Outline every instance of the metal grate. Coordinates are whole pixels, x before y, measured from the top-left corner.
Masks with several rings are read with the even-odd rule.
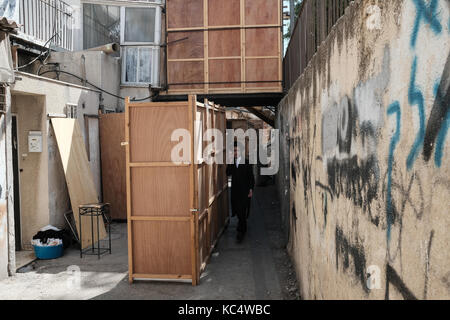
[[[73,26],[74,22],[73,13],[73,8],[62,0],[18,0],[19,10],[19,22],[21,25],[20,31],[34,38],[43,42],[49,42],[53,45],[70,51],[73,47]]]
[[[351,0],[303,0],[299,14],[283,61],[284,69],[284,90],[288,91],[303,72],[321,44],[326,38],[340,17],[344,15],[346,7],[350,4]]]
[[[77,105],[73,104],[66,104],[65,110],[66,112],[66,116],[67,118],[76,119],[77,117]]]
[[[5,112],[6,110],[6,88],[2,85],[0,83],[0,111]]]

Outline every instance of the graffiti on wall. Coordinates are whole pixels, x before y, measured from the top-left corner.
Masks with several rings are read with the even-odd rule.
[[[432,43],[449,41],[450,31],[450,1],[435,0],[404,0],[402,17],[411,22],[401,36],[405,41],[386,44],[380,71],[373,76],[360,82],[353,89],[339,88],[339,81],[329,84],[321,92],[319,113],[312,108],[307,86],[299,89],[302,108],[293,113],[291,155],[291,183],[295,195],[292,199],[293,226],[296,230],[298,217],[302,221],[302,215],[309,216],[314,230],[305,229],[308,233],[317,232],[317,238],[330,240],[329,235],[333,234],[337,270],[352,275],[367,294],[367,280],[366,267],[372,262],[367,260],[366,251],[372,255],[371,248],[358,225],[368,221],[372,227],[385,233],[382,238],[387,244],[382,250],[386,255],[383,261],[385,273],[385,296],[390,299],[393,289],[405,299],[428,298],[430,283],[436,284],[435,277],[431,277],[433,268],[433,246],[442,239],[442,232],[428,219],[442,216],[432,210],[441,208],[442,197],[450,196],[450,179],[441,173],[448,171],[448,131],[450,123],[450,55],[446,51],[441,55],[423,49],[432,34]],[[423,286],[423,293],[414,284],[414,292],[407,285],[411,280],[404,276],[409,266],[403,264],[412,258],[424,272],[420,275]],[[391,65],[392,61],[399,61],[398,52],[405,56],[406,65],[400,66],[405,76],[391,75],[392,71],[398,70]],[[450,295],[450,273],[440,270],[439,279]],[[320,155],[316,149],[314,116],[322,123],[317,136],[320,142]],[[411,244],[419,246],[420,257],[410,258]],[[410,235],[411,225],[416,226],[421,235]],[[397,43],[404,43],[408,52],[398,48]],[[316,215],[321,213],[323,218],[316,221]],[[400,85],[396,82],[400,79],[406,80]],[[315,245],[310,238],[309,248]],[[429,191],[430,185],[438,192]],[[364,222],[360,218],[361,211],[364,215]],[[437,64],[430,67],[430,60]],[[444,9],[446,3],[449,10]]]
[[[347,94],[340,98],[332,92],[333,97],[325,97],[322,116],[322,156],[326,166],[327,182],[316,181],[316,186],[330,192],[332,197],[344,196],[353,201],[354,205],[362,208],[364,212],[367,212],[372,222],[378,226],[381,220],[372,209],[371,204],[377,198],[381,174],[377,150],[380,131],[384,124],[382,95],[388,85],[390,77],[390,63],[389,48],[385,48],[382,69],[380,73],[355,88],[351,99]]]
[[[435,96],[435,100],[430,114],[424,138],[424,145],[423,152],[424,160],[428,162],[430,159],[433,151],[435,148],[435,165],[440,168],[442,164],[444,145],[450,123],[450,54],[448,54],[447,61],[440,82],[436,89]]]

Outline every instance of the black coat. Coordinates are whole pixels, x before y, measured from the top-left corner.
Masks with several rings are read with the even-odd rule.
[[[227,176],[232,176],[231,197],[231,201],[233,213],[238,214],[245,213],[248,203],[248,196],[250,189],[253,189],[255,182],[253,172],[253,166],[249,164],[247,159],[245,164],[241,162],[237,168],[235,164],[228,164],[226,170]]]

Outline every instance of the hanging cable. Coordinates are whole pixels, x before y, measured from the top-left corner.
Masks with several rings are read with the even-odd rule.
[[[52,30],[53,28],[53,35],[44,43],[43,48],[45,48],[48,43],[54,38],[57,36],[59,36],[59,34],[60,33],[56,32],[56,27],[57,11],[55,10],[53,25]],[[36,61],[43,55],[44,51],[41,47],[41,49],[40,53],[38,56],[28,63],[22,66],[18,66],[17,69],[21,69],[31,65],[32,64]],[[45,52],[47,55],[48,56],[44,59],[45,61],[48,57],[50,52],[50,44],[49,47]]]
[[[50,48],[49,48],[44,52],[42,49],[40,54],[28,63],[24,65],[16,67],[18,68],[16,69],[21,69],[29,66],[39,59],[44,53],[47,54],[50,52]],[[48,43],[48,42],[52,40],[58,34],[54,34],[44,45],[44,48]]]
[[[105,90],[97,86],[89,81],[82,78],[77,75],[74,74],[66,71],[58,70],[48,70],[41,73],[37,75],[41,76],[48,73],[61,73],[69,75],[74,77],[80,80],[80,81],[84,81],[88,84],[96,89],[105,93],[112,96],[122,100],[125,100],[125,98],[112,93]],[[153,97],[151,94],[150,96],[143,98],[135,99],[137,98],[132,98],[131,101],[143,101],[149,99]]]

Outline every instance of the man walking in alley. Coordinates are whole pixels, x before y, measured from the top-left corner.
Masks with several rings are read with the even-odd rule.
[[[237,216],[239,221],[237,231],[237,242],[241,243],[247,230],[247,217],[248,219],[247,211],[249,208],[250,201],[253,195],[253,189],[255,184],[252,165],[248,163],[248,161],[245,157],[245,153],[243,148],[240,148],[236,141],[234,147],[234,164],[228,164],[226,172],[228,176],[232,176],[231,197],[231,203],[233,216]]]

